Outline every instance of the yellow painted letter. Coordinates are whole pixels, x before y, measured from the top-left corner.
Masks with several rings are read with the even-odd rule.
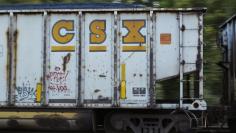
[[[61,44],[65,44],[70,42],[74,37],[74,33],[69,33],[61,34],[62,31],[60,30],[64,29],[68,32],[69,31],[74,31],[74,21],[72,20],[61,20],[57,22],[56,22],[53,27],[52,32],[53,39],[57,42]]]
[[[132,43],[145,43],[146,41],[146,40],[145,36],[140,33],[140,30],[144,27],[146,26],[145,21],[146,20],[123,20],[123,28],[125,28],[129,31],[128,32],[124,37],[123,35],[123,43],[127,44]]]
[[[106,21],[104,20],[95,20],[91,22],[90,25],[90,43],[93,44],[99,44],[103,43],[106,39]]]

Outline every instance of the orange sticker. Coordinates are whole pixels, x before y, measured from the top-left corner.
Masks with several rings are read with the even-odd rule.
[[[160,34],[160,44],[167,45],[171,44],[171,34],[167,33],[162,33],[164,34]]]

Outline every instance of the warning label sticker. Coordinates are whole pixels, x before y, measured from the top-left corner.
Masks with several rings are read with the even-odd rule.
[[[146,95],[146,88],[142,87],[134,87],[133,90],[133,96],[141,96],[142,97]]]
[[[164,34],[160,34],[160,44],[166,45],[170,45],[171,43],[171,34],[167,33],[162,33]]]

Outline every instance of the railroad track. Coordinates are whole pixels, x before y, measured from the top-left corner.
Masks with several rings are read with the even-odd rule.
[[[94,133],[92,132],[85,132],[71,131],[34,131],[26,130],[28,131],[20,130],[21,131],[17,130],[0,130],[0,133]],[[100,132],[96,132],[99,133],[106,133],[102,131],[98,131]]]
[[[0,130],[0,133],[94,133],[92,132],[86,132],[70,131],[34,131],[26,130],[28,131],[22,130]],[[204,130],[196,132],[194,133],[232,133],[228,130],[216,130],[210,129],[212,130]],[[95,133],[106,133],[103,131],[98,131]]]

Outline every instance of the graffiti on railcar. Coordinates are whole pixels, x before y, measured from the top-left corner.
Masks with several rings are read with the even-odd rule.
[[[68,87],[66,81],[67,81],[67,77],[69,73],[70,72],[62,69],[61,68],[61,67],[56,66],[53,71],[49,72],[48,76],[47,74],[47,79],[49,82],[49,84],[48,89],[52,91],[63,92],[68,90]]]
[[[71,56],[71,54],[69,53],[64,57],[63,58],[63,64],[62,65],[64,73],[65,72],[67,67],[68,62],[69,63]]]
[[[21,86],[17,86],[16,89],[16,101],[21,102],[27,102],[31,101],[29,102],[34,102],[36,97],[36,89],[33,87],[31,85],[29,81],[25,82],[23,82]]]

